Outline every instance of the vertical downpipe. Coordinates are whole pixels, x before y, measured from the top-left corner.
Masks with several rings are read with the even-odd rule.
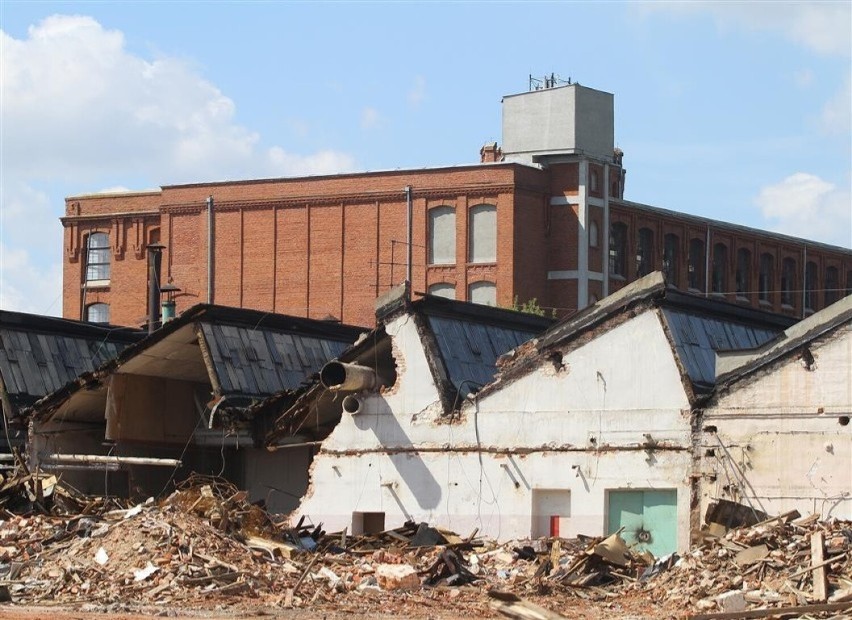
[[[406,272],[406,281],[411,287],[412,279],[412,264],[413,224],[412,188],[408,184],[404,189],[406,198],[407,214],[407,249]]]
[[[213,212],[214,206],[214,200],[212,194],[206,199],[207,209],[208,246],[207,269],[207,303],[212,305],[214,297],[213,293],[214,279],[213,275],[214,263],[214,216]]]

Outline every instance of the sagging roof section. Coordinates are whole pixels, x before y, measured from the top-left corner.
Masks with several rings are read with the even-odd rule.
[[[497,370],[496,359],[533,338],[553,324],[555,320],[521,313],[480,306],[478,307],[433,297],[426,297],[412,304],[414,310],[422,313],[434,337],[449,380],[460,396],[464,396],[493,381]]]
[[[339,356],[354,340],[356,336],[343,340],[285,332],[277,330],[204,322],[201,328],[209,349],[217,379],[223,393],[228,394],[236,393],[254,397],[265,397],[283,390],[295,390],[309,376],[320,369],[326,362]]]
[[[137,329],[95,324],[17,312],[0,311],[0,374],[2,378],[3,400],[13,407],[12,415],[73,380],[82,374],[92,372],[99,366],[115,358],[129,345],[141,339],[145,334]]]
[[[722,315],[712,315],[700,314],[684,309],[667,307],[663,305],[662,311],[669,328],[676,352],[695,389],[704,392],[711,390],[715,384],[716,352],[757,348],[775,339],[780,333],[779,328],[751,322],[741,322]]]
[[[829,334],[839,327],[852,322],[852,295],[849,295],[824,309],[796,323],[784,331],[783,335],[752,351],[726,353],[719,350],[716,360],[716,386],[728,386],[748,376],[762,368],[779,360],[807,345],[814,340]]]
[[[246,403],[281,391],[292,390],[353,342],[362,330],[353,326],[251,310],[203,304],[193,307],[136,344],[127,348],[116,358],[64,385],[34,405],[40,416],[48,415],[62,406],[84,387],[90,391],[101,384],[103,377],[115,372],[210,382],[214,396],[233,395],[245,396]],[[209,358],[203,353],[202,348],[209,352]]]

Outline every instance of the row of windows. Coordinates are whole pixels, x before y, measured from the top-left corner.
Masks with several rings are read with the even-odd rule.
[[[628,226],[624,222],[612,223],[610,232],[609,273],[615,277],[629,278],[627,253],[628,241]],[[705,241],[699,238],[689,240],[687,266],[687,288],[700,292],[706,292],[706,264]],[[730,294],[728,246],[717,242],[713,247],[710,262],[710,292],[717,294]],[[654,242],[654,231],[648,228],[640,228],[636,238],[635,277],[642,277],[655,269]],[[780,285],[781,304],[795,308],[797,297],[803,291],[798,291],[797,260],[787,256],[780,263]],[[738,297],[745,298],[754,291],[751,280],[753,259],[751,251],[745,247],[737,250],[733,290]],[[676,284],[679,280],[681,263],[680,255],[680,240],[677,235],[669,233],[664,236],[661,266],[669,281]],[[756,295],[760,301],[771,304],[773,300],[775,276],[775,257],[769,253],[762,253],[760,257]],[[818,278],[818,266],[814,261],[808,261],[805,268],[804,297],[805,309],[817,308]],[[841,295],[839,269],[833,265],[825,269],[823,286],[826,306],[840,299]],[[845,287],[852,290],[852,273]]]
[[[475,303],[492,306],[496,306],[496,286],[493,282],[485,281],[479,281],[470,284],[468,287],[468,301]],[[456,299],[456,288],[454,284],[441,282],[431,285],[428,289],[429,294],[451,299]]]
[[[496,206],[488,204],[480,204],[469,209],[468,263],[495,263],[497,256],[496,213]],[[429,228],[428,237],[428,264],[456,264],[456,217],[455,208],[450,206],[439,206],[429,210],[428,221]]]

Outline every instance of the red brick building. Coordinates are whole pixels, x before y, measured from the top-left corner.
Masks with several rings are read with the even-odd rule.
[[[503,144],[482,147],[480,164],[441,168],[166,186],[152,192],[76,196],[65,199],[63,316],[131,325],[144,323],[147,313],[147,244],[160,241],[164,246],[160,280],[182,289],[176,298],[178,311],[203,301],[317,318],[334,317],[350,324],[372,325],[374,298],[408,278],[414,290],[504,306],[533,299],[563,315],[585,306],[652,270],[662,269],[679,288],[797,316],[820,308],[852,290],[852,251],[846,249],[628,202],[623,197],[625,177],[621,152],[614,147],[612,95],[577,85],[566,85],[503,98]]]

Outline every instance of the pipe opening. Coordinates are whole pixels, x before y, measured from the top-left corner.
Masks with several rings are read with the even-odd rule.
[[[349,414],[354,415],[360,412],[361,408],[361,400],[355,396],[351,395],[347,395],[343,400],[342,405],[344,411]]]
[[[325,387],[330,389],[341,385],[345,382],[346,376],[346,372],[343,364],[336,362],[330,362],[321,369],[320,378],[321,382]]]

